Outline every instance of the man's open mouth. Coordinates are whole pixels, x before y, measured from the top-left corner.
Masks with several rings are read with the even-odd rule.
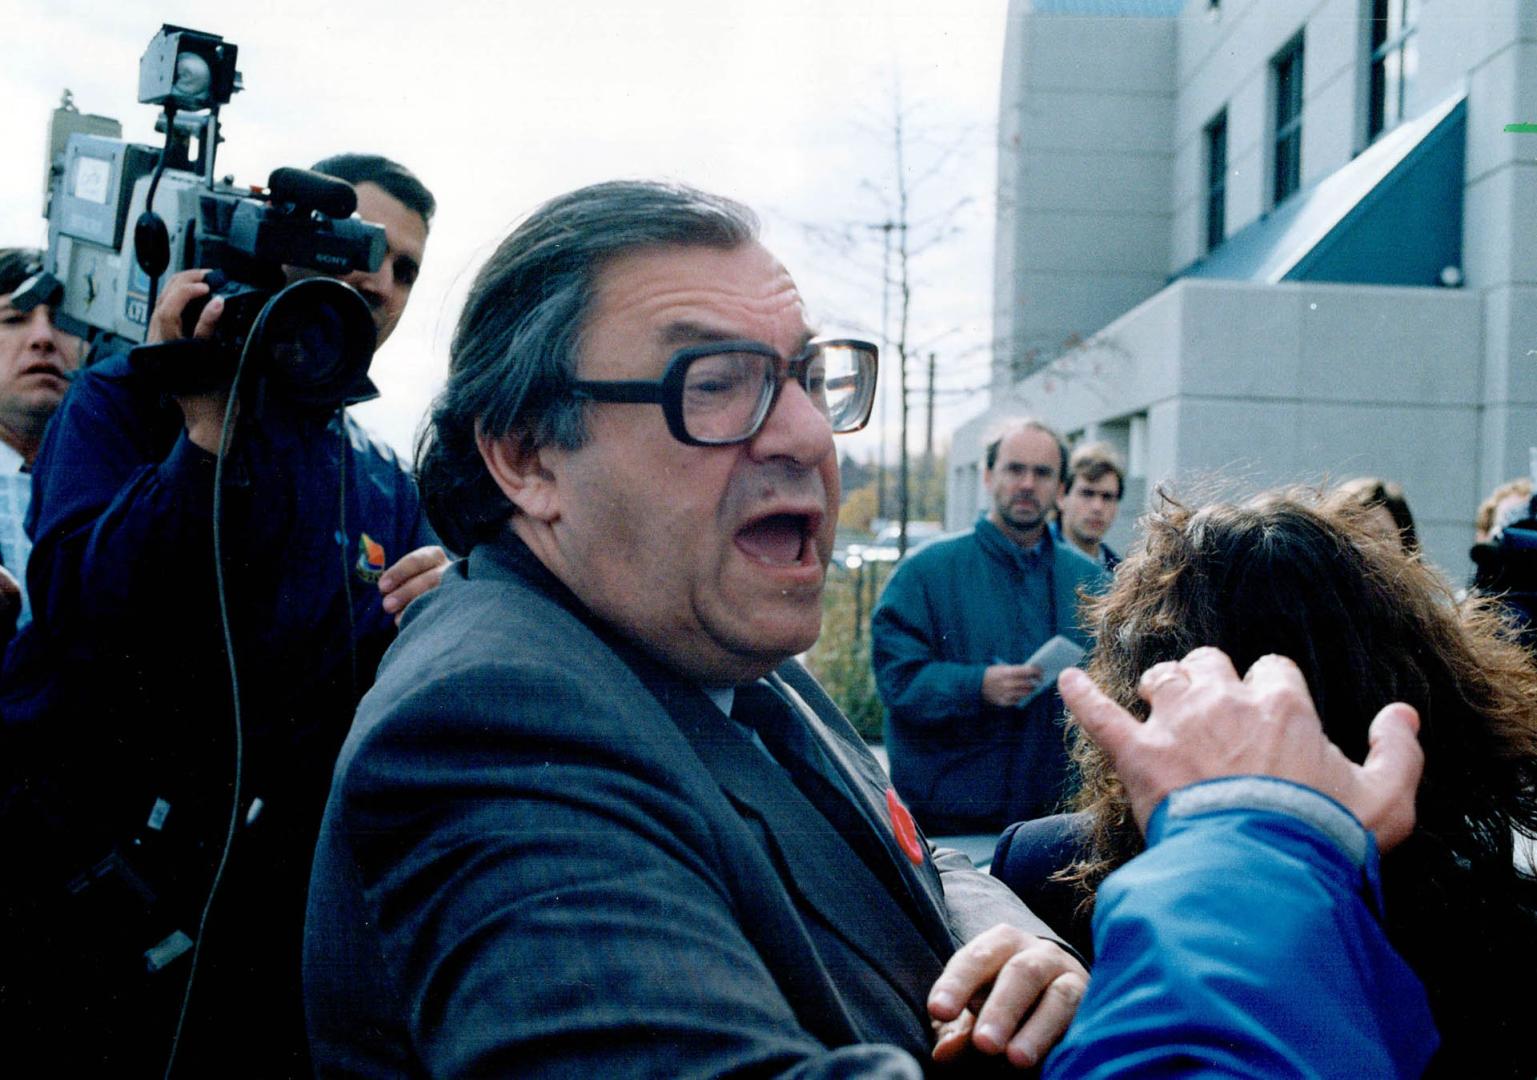
[[[798,513],[777,513],[758,518],[750,522],[736,533],[734,539],[738,548],[760,563],[772,566],[795,566],[813,561],[813,539],[817,521],[813,515]]]

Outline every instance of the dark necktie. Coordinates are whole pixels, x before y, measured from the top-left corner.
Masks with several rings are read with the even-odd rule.
[[[756,731],[767,750],[805,797],[896,897],[906,898],[910,887],[901,878],[890,854],[868,819],[855,803],[847,787],[805,721],[785,698],[764,680],[737,687],[731,717]]]

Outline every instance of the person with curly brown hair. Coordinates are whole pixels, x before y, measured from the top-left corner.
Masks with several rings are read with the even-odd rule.
[[[1365,512],[1364,520],[1368,528],[1387,538],[1397,538],[1406,554],[1417,554],[1421,549],[1414,520],[1402,487],[1396,482],[1372,476],[1362,476],[1339,484],[1338,492],[1351,500]]]
[[[1537,960],[1537,881],[1514,865],[1514,836],[1537,834],[1537,667],[1511,638],[1497,608],[1484,598],[1455,604],[1449,587],[1433,570],[1372,529],[1350,494],[1289,490],[1195,509],[1169,500],[1145,520],[1144,546],[1121,565],[1112,588],[1088,612],[1098,644],[1088,672],[1112,699],[1141,719],[1148,714],[1137,685],[1145,670],[1207,644],[1224,650],[1241,674],[1263,656],[1280,653],[1300,666],[1329,739],[1357,762],[1367,753],[1370,718],[1387,703],[1402,700],[1418,710],[1425,761],[1413,835],[1383,858],[1384,921],[1389,938],[1424,982],[1443,1042],[1428,1075],[1530,1076],[1537,1072],[1537,1049],[1524,1028],[1537,1003],[1529,974]],[[1084,945],[1095,891],[1108,874],[1141,851],[1144,843],[1116,774],[1089,741],[1081,740],[1075,752],[1085,777],[1079,813],[1015,826],[1001,838],[993,870],[1046,919],[1067,914],[1077,930],[1068,940]]]

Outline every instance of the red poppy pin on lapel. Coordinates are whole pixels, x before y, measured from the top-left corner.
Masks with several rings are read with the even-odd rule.
[[[924,851],[919,839],[915,822],[910,812],[901,801],[894,788],[888,787],[885,792],[886,802],[891,819],[894,833],[902,850],[915,865],[922,865],[924,858]]]

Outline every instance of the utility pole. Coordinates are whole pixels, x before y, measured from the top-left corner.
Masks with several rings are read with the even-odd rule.
[[[963,195],[944,209],[915,221],[913,217],[917,195],[946,180],[944,169],[960,144],[944,147],[915,176],[908,173],[910,159],[924,157],[932,140],[922,140],[915,146],[908,144],[909,115],[903,107],[900,80],[893,80],[892,117],[884,129],[891,146],[890,168],[878,181],[866,180],[861,185],[879,197],[882,208],[876,218],[847,223],[830,239],[845,256],[855,235],[881,233],[881,382],[875,406],[875,516],[896,523],[898,553],[907,553],[909,525],[917,508],[934,512],[936,499],[925,493],[915,507],[913,494],[914,466],[910,444],[912,416],[908,394],[911,375],[921,379],[921,373],[908,370],[909,351],[916,348],[914,360],[928,350],[927,343],[914,347],[912,313],[914,259],[962,231],[956,223],[956,214],[973,200]],[[933,454],[934,399],[937,395],[932,370],[929,377],[926,446],[929,474],[938,466]],[[887,442],[896,437],[898,459],[889,477],[886,470],[893,464]],[[898,417],[889,416],[891,393],[897,396]]]
[[[907,532],[910,515],[910,490],[908,428],[909,412],[907,398],[907,339],[911,301],[909,234],[909,194],[905,160],[905,138],[903,117],[900,107],[894,112],[893,137],[895,160],[895,181],[897,193],[897,246],[899,298],[897,353],[899,369],[899,400],[901,412],[899,458],[899,523],[898,544],[899,558],[907,552]]]
[[[862,643],[862,632],[864,623],[865,595],[865,563],[859,555],[850,555],[848,559],[848,565],[852,567],[856,574],[854,588],[855,607],[852,631],[853,640],[856,645]]]
[[[889,315],[891,278],[890,271],[892,232],[898,223],[889,219],[866,227],[881,230],[883,237],[881,340],[882,353],[889,357],[891,344]],[[879,393],[877,423],[878,434],[876,480],[876,517],[884,519],[887,515],[885,452],[886,436],[886,399],[888,395]]]
[[[936,509],[929,502],[934,485],[934,427],[936,364],[937,354],[932,350],[928,357],[926,407],[926,426],[924,460],[922,475],[922,486],[923,499],[920,509],[925,519],[933,519]]]

